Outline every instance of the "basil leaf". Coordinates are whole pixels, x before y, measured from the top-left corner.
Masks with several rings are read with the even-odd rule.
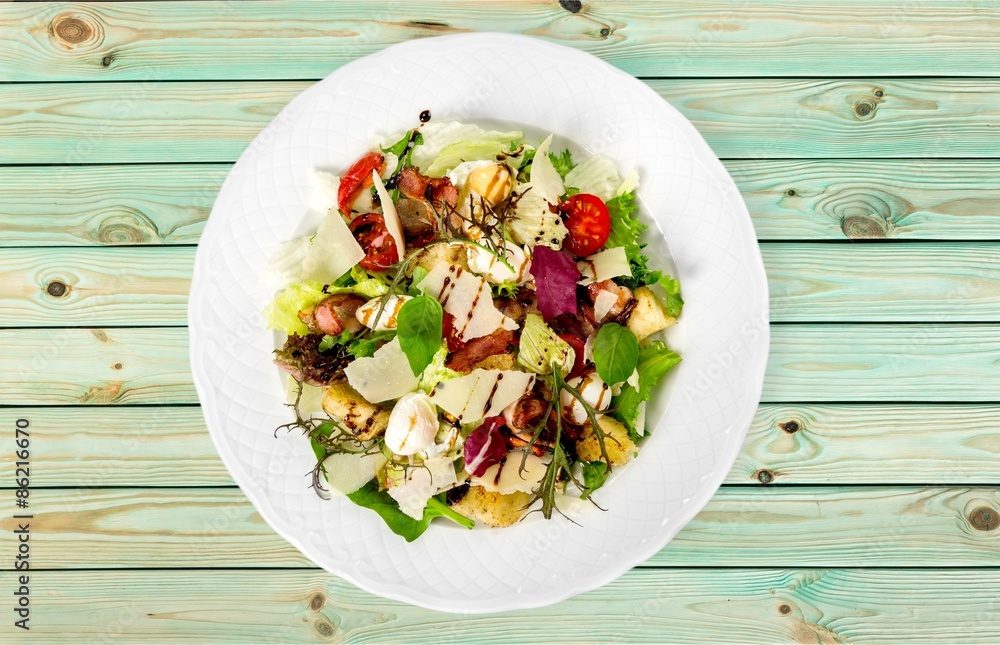
[[[616,323],[609,323],[601,326],[594,343],[593,354],[596,370],[603,381],[609,385],[622,382],[628,379],[636,368],[639,354],[638,341],[632,332]]]
[[[376,480],[373,480],[347,497],[355,504],[375,511],[385,522],[391,531],[404,538],[407,542],[411,542],[421,536],[435,517],[445,517],[470,530],[474,525],[474,521],[459,514],[447,506],[442,495],[430,499],[421,519],[417,520],[403,513],[394,499],[385,491],[381,491]]]
[[[409,300],[401,307],[397,316],[397,335],[401,348],[406,355],[413,374],[418,377],[432,361],[441,344],[442,333],[443,311],[441,304],[431,296],[422,295]]]
[[[607,464],[601,461],[596,461],[592,462],[583,462],[583,478],[584,490],[580,497],[582,499],[589,497],[592,493],[602,487],[606,481],[608,472],[607,469]]]

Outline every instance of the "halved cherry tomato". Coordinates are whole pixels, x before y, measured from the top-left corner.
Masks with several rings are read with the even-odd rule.
[[[572,378],[579,375],[583,372],[585,365],[584,359],[585,345],[585,341],[577,335],[568,333],[562,333],[557,336],[568,343],[574,349],[575,358],[573,368],[566,378]]]
[[[375,152],[371,152],[362,157],[347,170],[340,182],[338,190],[338,209],[345,215],[349,215],[351,206],[362,190],[373,185],[372,173],[374,169],[381,173],[384,167],[384,155]]]
[[[580,193],[569,198],[558,208],[569,233],[562,247],[577,257],[590,255],[600,249],[609,239],[611,223],[608,208],[600,198],[592,194]]]
[[[388,232],[382,214],[368,213],[356,217],[349,224],[349,229],[367,255],[358,263],[362,268],[372,271],[384,271],[390,266],[397,263],[399,259],[395,241]]]

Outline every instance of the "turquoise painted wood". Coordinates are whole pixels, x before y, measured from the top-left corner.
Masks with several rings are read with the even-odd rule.
[[[0,642],[430,642],[913,643],[996,642],[1000,627],[1000,397],[1000,43],[1000,4],[991,0],[865,0],[740,2],[720,0],[392,2],[153,0],[146,2],[0,3],[0,446],[18,417],[31,419],[34,519],[31,633],[0,620]],[[762,403],[727,482],[703,512],[655,558],[606,587],[546,609],[473,617],[439,614],[376,598],[314,568],[260,519],[227,474],[206,433],[188,367],[185,311],[193,253],[219,186],[239,153],[290,98],[344,63],[410,38],[489,29],[522,33],[590,51],[646,82],[694,122],[734,176],[760,237],[771,291],[772,345]],[[16,455],[0,451],[0,592],[13,598],[11,522]]]
[[[972,0],[901,3],[894,0],[841,0],[837,2],[774,0],[764,3],[741,3],[724,0],[635,0],[625,3],[602,0],[573,3],[484,0],[460,4],[444,0],[350,2],[260,1],[248,4],[219,0],[196,2],[96,2],[85,5],[57,2],[6,6],[0,14],[0,80],[40,80],[317,79],[350,60],[412,38],[470,31],[503,31],[528,34],[589,51],[638,76],[810,76],[917,75],[998,76],[995,62],[1000,50],[993,37],[1000,25],[989,4]]]
[[[822,158],[993,158],[1000,147],[1000,134],[995,125],[1000,117],[1000,81],[991,79],[879,79],[838,80],[764,79],[680,79],[647,79],[649,85],[690,119],[720,157],[747,159]],[[0,163],[29,164],[79,164],[234,161],[252,139],[288,101],[309,86],[309,82],[265,81],[257,82],[75,83],[71,93],[58,83],[0,85],[0,136],[6,143],[0,150]],[[345,164],[356,151],[345,152]]]
[[[126,635],[142,642],[187,643],[217,642],[243,645],[249,642],[316,643],[546,643],[557,642],[728,643],[897,643],[906,645],[963,642],[988,643],[1000,627],[995,595],[989,591],[1000,585],[1000,572],[985,568],[922,569],[753,568],[693,569],[635,569],[608,586],[552,607],[515,613],[468,616],[427,611],[374,597],[333,576],[313,570],[221,571],[42,571],[33,575],[39,595],[47,600],[38,606],[33,638],[46,643],[79,643],[81,637],[114,642]]]

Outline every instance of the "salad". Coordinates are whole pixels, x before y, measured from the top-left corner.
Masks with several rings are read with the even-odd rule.
[[[323,215],[315,234],[282,244],[271,263],[277,295],[264,312],[268,327],[285,334],[274,361],[288,376],[288,402],[295,419],[278,429],[302,431],[316,456],[311,485],[323,499],[335,493],[378,513],[392,530],[409,541],[418,538],[437,516],[471,529],[477,520],[492,527],[508,527],[536,509],[547,519],[572,499],[593,500],[611,472],[634,458],[645,434],[645,406],[659,380],[682,359],[656,335],[675,323],[683,305],[678,281],[649,267],[640,238],[645,226],[636,218],[638,175],[634,170],[623,177],[608,158],[553,149],[553,135],[533,145],[518,131],[498,131],[460,122],[432,123],[425,111],[417,128],[378,141],[340,176],[317,171],[309,207]]]

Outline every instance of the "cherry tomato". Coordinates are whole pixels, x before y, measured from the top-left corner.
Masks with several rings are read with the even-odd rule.
[[[574,334],[562,333],[557,336],[568,343],[574,349],[575,358],[573,368],[566,378],[573,378],[581,374],[585,367],[584,359],[585,345],[585,340]]]
[[[393,237],[388,233],[382,214],[368,213],[357,217],[349,223],[349,229],[367,255],[358,263],[362,268],[372,271],[383,271],[399,261],[398,252]]]
[[[372,173],[376,169],[380,174],[384,167],[384,155],[374,152],[367,154],[354,163],[346,172],[340,182],[338,190],[338,208],[345,215],[350,214],[350,207],[363,189],[369,187],[373,184]]]
[[[580,193],[569,198],[559,207],[559,211],[569,233],[562,247],[576,256],[587,256],[599,250],[607,241],[609,237],[611,224],[609,210],[600,198],[592,194]]]

